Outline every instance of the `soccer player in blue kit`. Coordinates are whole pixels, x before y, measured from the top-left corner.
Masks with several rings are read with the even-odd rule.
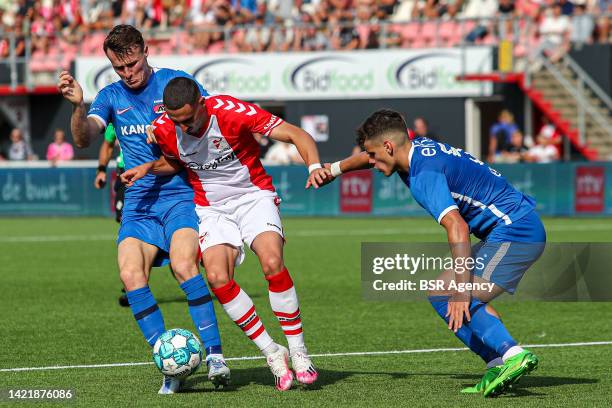
[[[148,284],[151,268],[170,262],[181,289],[185,292],[191,316],[203,342],[209,371],[208,376],[216,387],[227,384],[231,374],[224,360],[215,312],[209,291],[198,267],[198,219],[193,201],[193,191],[186,179],[186,175],[182,172],[175,175],[159,177],[148,175],[126,191],[122,219],[117,241],[120,277],[126,289],[130,307],[146,341],[152,346],[165,330],[164,320]],[[129,169],[143,163],[158,159],[161,153],[157,146],[146,142],[148,125],[164,111],[162,100],[165,85],[177,76],[190,77],[186,72],[152,68],[147,61],[148,51],[140,32],[130,25],[118,25],[111,30],[104,42],[104,50],[120,80],[105,87],[98,93],[87,114],[83,100],[83,89],[68,72],[61,72],[58,87],[63,96],[72,103],[71,128],[75,144],[81,148],[89,146],[92,139],[101,133],[109,123],[113,123],[124,157],[125,168]],[[171,394],[180,390],[181,380],[165,376],[159,394]],[[203,96],[208,94],[201,89]]]
[[[374,167],[386,176],[397,173],[410,190],[414,198],[446,231],[453,258],[480,259],[469,274],[445,270],[439,278],[446,283],[443,289],[429,292],[429,300],[435,310],[447,323],[450,330],[487,364],[487,371],[479,383],[462,391],[466,393],[482,392],[486,398],[498,395],[538,366],[538,359],[534,354],[520,347],[510,334],[489,302],[504,292],[513,293],[524,273],[540,256],[545,246],[546,234],[541,221],[535,210],[535,201],[512,187],[499,173],[460,149],[422,137],[409,141],[406,123],[400,113],[390,110],[380,110],[369,116],[357,131],[359,141],[365,152],[331,164],[330,169],[333,177],[349,171]],[[473,287],[489,288],[470,291],[458,291],[457,286],[463,283],[481,284]],[[472,248],[470,244],[470,233],[482,240]]]

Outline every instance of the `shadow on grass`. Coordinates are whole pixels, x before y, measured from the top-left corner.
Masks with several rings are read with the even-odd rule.
[[[354,375],[383,376],[390,377],[393,379],[405,379],[415,374],[399,372],[392,372],[340,371],[324,369],[318,369],[319,377],[315,384],[306,386],[299,385],[294,381],[293,391],[311,391],[320,390],[326,387],[342,381]],[[260,385],[274,387],[274,380],[268,367],[258,367],[256,368],[233,368],[231,385],[218,392],[234,392],[240,390],[240,388],[252,385]],[[198,393],[215,392],[211,384],[209,383],[205,373],[201,373],[187,379],[183,386],[181,393]]]
[[[187,303],[185,297],[178,296],[176,297],[161,297],[157,299],[157,303],[159,304],[180,303]],[[258,299],[262,297],[262,295],[260,294],[254,293],[256,294],[249,294],[249,296],[253,299]],[[218,303],[218,300],[211,294],[213,301]]]

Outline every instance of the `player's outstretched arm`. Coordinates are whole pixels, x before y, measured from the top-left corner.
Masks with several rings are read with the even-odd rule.
[[[300,155],[308,167],[309,175],[306,185],[306,189],[312,185],[315,188],[327,184],[331,179],[331,173],[321,165],[318,150],[315,142],[311,135],[302,129],[286,122],[284,122],[272,130],[269,136],[271,139],[295,145]]]
[[[363,152],[358,154],[353,155],[345,159],[332,163],[325,163],[324,166],[325,168],[330,170],[331,176],[332,177],[328,177],[326,184],[334,180],[335,178],[344,173],[364,169],[369,169],[373,167],[369,160],[367,153]],[[306,188],[311,186],[307,184]]]
[[[163,175],[169,175],[177,173],[181,170],[181,166],[178,162],[169,159],[163,156],[157,160],[145,163],[127,170],[122,173],[121,180],[127,187],[131,187],[139,179],[143,178],[146,174]]]
[[[59,76],[58,87],[60,92],[73,106],[73,111],[71,117],[71,132],[76,146],[80,148],[84,148],[89,146],[92,139],[103,131],[104,127],[98,120],[92,117],[88,118],[83,98],[83,92],[79,83],[66,71],[62,71]]]

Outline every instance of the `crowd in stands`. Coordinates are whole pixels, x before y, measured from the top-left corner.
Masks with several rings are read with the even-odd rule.
[[[451,46],[462,41],[492,43],[504,38],[524,40],[524,54],[532,50],[556,52],[571,42],[609,42],[612,3],[608,0],[439,0],[0,0],[0,59],[9,56],[10,36],[14,38],[16,55],[24,55],[27,38],[31,38],[33,56],[56,56],[65,67],[77,53],[85,55],[101,54],[104,34],[117,23],[133,24],[147,32],[152,54],[238,52],[338,49],[364,49],[381,47],[404,47]],[[536,22],[527,26],[513,22],[514,18],[529,18]]]
[[[529,135],[525,137],[516,124],[512,113],[508,110],[502,110],[498,116],[498,120],[491,128],[489,132],[489,153],[486,161],[493,163],[517,163],[521,162],[544,163],[549,163],[560,160],[563,146],[562,145],[563,137],[544,115],[542,118],[542,123],[534,139]]]

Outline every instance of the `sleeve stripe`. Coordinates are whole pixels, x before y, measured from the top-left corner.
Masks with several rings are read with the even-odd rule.
[[[272,130],[276,127],[283,123],[283,119],[279,118],[278,119],[270,128],[264,135],[267,136],[269,136]]]
[[[437,219],[437,222],[440,224],[445,215],[449,213],[451,211],[455,209],[459,210],[458,209],[457,205],[453,204],[441,212]]]
[[[107,122],[100,116],[96,114],[89,114],[87,117],[89,118],[90,117],[98,119],[103,125],[104,128],[108,127],[107,126]]]

